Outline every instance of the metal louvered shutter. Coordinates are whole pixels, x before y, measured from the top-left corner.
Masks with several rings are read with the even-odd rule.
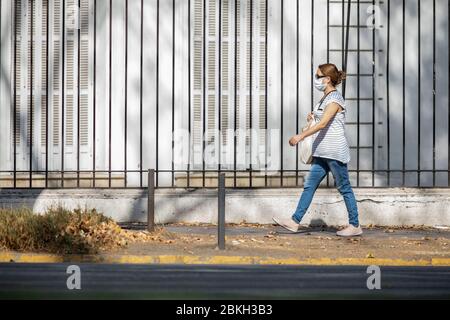
[[[14,130],[14,120],[16,124],[16,160],[18,169],[29,170],[30,138],[32,138],[33,161],[33,171],[45,171],[46,146],[48,142],[49,164],[48,170],[60,170],[62,145],[64,141],[64,170],[76,170],[77,158],[78,134],[80,138],[80,169],[89,168],[87,159],[91,157],[91,143],[89,135],[90,119],[90,104],[89,94],[91,86],[90,54],[91,32],[92,0],[18,0],[14,1],[15,49],[16,61],[14,70],[16,79],[16,113],[10,129]],[[63,3],[65,3],[65,32],[63,36]],[[33,21],[33,42],[31,42],[31,21]],[[78,98],[78,76],[80,85],[79,102]],[[80,26],[80,41],[78,41],[78,26]],[[31,96],[31,80],[33,88],[33,96]],[[78,111],[80,132],[78,133]],[[78,57],[79,63],[80,76],[78,73]],[[64,135],[61,131],[64,125]],[[64,124],[62,118],[64,113]]]
[[[250,164],[250,151],[252,147],[252,156],[256,160],[259,145],[264,144],[265,135],[264,131],[259,130],[255,138],[258,140],[251,142],[249,129],[265,129],[266,116],[265,111],[265,72],[266,0],[244,0],[240,1],[228,0],[194,0],[191,8],[193,19],[193,78],[192,107],[193,145],[194,151],[193,168],[201,168],[203,126],[205,126],[205,149],[213,150],[211,159],[206,159],[206,169],[217,169],[218,153],[218,144],[221,143],[222,163],[226,160],[222,168],[232,168],[233,164],[228,161],[233,150],[233,134],[228,134],[227,130],[233,130],[236,124],[237,159],[244,162],[237,169],[247,169]],[[219,127],[219,98],[220,100],[220,126],[222,135],[220,141],[217,134]],[[220,72],[221,90],[219,91],[219,59],[221,68]],[[219,26],[219,9],[221,17]],[[221,49],[219,53],[219,40]],[[254,160],[257,166],[258,161]]]

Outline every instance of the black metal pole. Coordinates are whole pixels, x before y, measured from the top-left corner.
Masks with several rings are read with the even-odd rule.
[[[206,138],[205,139],[206,125],[206,89],[207,91],[206,80],[206,41],[207,37],[206,32],[206,22],[207,18],[206,13],[206,4],[207,6],[206,0],[203,0],[203,49],[202,47],[203,52],[202,63],[203,61],[202,76],[203,80],[202,85],[202,110],[203,108],[202,115],[202,186],[205,187],[205,166],[206,168],[205,159],[205,150],[206,146],[205,142]]]
[[[175,104],[176,80],[175,82],[176,76],[176,46],[175,42],[176,34],[176,5],[175,0],[172,0],[172,116],[171,114],[172,120],[171,124],[172,126],[172,148],[171,152],[172,160],[171,184],[173,188],[175,184],[175,177],[174,173],[175,167],[175,153],[174,155],[175,147],[175,138],[174,134],[175,130]]]
[[[65,0],[63,0],[62,9],[62,31],[61,29],[62,39],[61,43],[62,45],[62,57],[63,61],[62,65],[61,86],[62,91],[61,98],[61,146],[60,144],[61,152],[61,187],[64,188],[64,184],[65,150],[65,105],[66,101],[65,96],[65,89],[66,83],[65,79],[66,75],[66,67],[64,62],[66,58],[66,43],[65,45],[66,39],[66,4]]]
[[[238,67],[237,63],[238,47],[237,48],[238,42],[237,30],[238,26],[238,19],[237,14],[235,14],[234,27],[235,25],[234,36],[234,93],[234,115],[233,119],[234,123],[233,148],[234,148],[233,157],[233,165],[234,173],[233,171],[234,179],[234,188],[237,184],[237,176],[236,172],[237,168],[237,139],[236,135],[237,129],[237,102],[238,96],[237,91],[238,93],[237,82],[237,73]],[[239,0],[235,0],[234,4],[235,8],[235,12],[237,12],[237,9],[240,5],[238,1]]]
[[[222,60],[221,62],[222,56],[222,2],[223,1],[219,0],[219,31],[218,29],[219,37],[219,47],[218,52],[219,56],[218,63],[218,98],[219,96],[218,103],[218,126],[219,130],[218,141],[219,141],[218,146],[218,152],[219,156],[218,161],[218,172],[220,173],[221,169],[222,151],[221,146],[223,138],[222,131]]]
[[[406,57],[406,5],[405,0],[403,0],[402,7],[402,67],[402,172],[402,186],[405,186],[405,177],[406,161],[406,157],[405,153],[406,149],[406,116],[405,112],[406,110],[406,63],[405,65]],[[420,33],[418,36],[420,37]]]
[[[297,0],[296,7],[296,105],[295,103],[296,109],[296,131],[294,132],[298,133],[299,131],[299,36],[300,32],[299,27],[299,3]],[[295,185],[298,186],[299,174],[299,165],[298,167],[299,161],[299,148],[297,144],[296,149],[296,163],[295,167],[296,181]]]
[[[153,232],[155,227],[154,217],[155,201],[154,193],[155,193],[154,177],[155,171],[154,169],[149,169],[148,172],[148,194],[147,223],[147,229],[149,232]]]
[[[77,104],[77,188],[80,188],[80,137],[81,139],[80,129],[81,125],[80,120],[80,106],[81,108],[80,99],[80,81],[81,61],[80,57],[81,51],[81,20],[79,16],[77,17],[78,21],[77,42],[78,42],[77,47]],[[80,0],[78,0],[78,8],[81,8]]]
[[[357,182],[356,186],[359,187],[360,178],[360,174],[359,170],[360,166],[360,124],[361,126],[360,119],[360,103],[361,99],[360,98],[361,94],[360,93],[361,89],[360,80],[361,59],[360,54],[360,37],[360,0],[357,0],[357,157],[356,161],[357,171]],[[346,43],[346,67],[347,69],[348,53],[348,43]],[[347,20],[349,22],[350,14],[350,9],[349,10]],[[349,25],[346,26],[349,28]]]
[[[34,65],[33,57],[34,49],[34,39],[33,35],[34,25],[33,27],[34,21],[34,1],[32,0],[29,4],[31,8],[30,21],[31,26],[30,31],[30,44],[31,48],[30,59],[30,101],[30,105],[29,114],[30,122],[29,145],[29,154],[30,152],[29,161],[29,188],[32,188],[33,182],[32,178],[33,168],[33,115],[34,87],[33,89],[34,81],[33,73]]]
[[[265,35],[264,42],[265,40],[264,57],[265,64],[264,69],[264,82],[265,86],[264,91],[264,103],[265,117],[264,121],[265,137],[265,171],[265,186],[267,187],[268,183],[267,166],[268,158],[267,154],[268,146],[267,142],[268,138],[268,121],[267,117],[268,113],[268,104],[267,100],[268,96],[268,80],[267,82],[268,76],[268,51],[267,47],[268,43],[268,1],[265,1],[265,11],[264,15],[265,23],[264,22],[265,30]]]
[[[97,89],[96,84],[97,77],[96,79],[97,71],[97,0],[94,0],[94,34],[93,49],[94,53],[93,60],[93,92],[94,92],[92,101],[93,105],[93,127],[92,125],[93,133],[93,148],[92,167],[93,171],[92,176],[93,177],[92,184],[93,188],[97,187],[96,186],[96,120],[97,122],[96,115],[96,95]]]
[[[281,130],[280,135],[280,186],[283,187],[283,169],[284,171],[283,162],[284,159],[283,154],[284,150],[283,146],[284,126],[284,116],[283,112],[284,106],[284,59],[283,61],[284,53],[284,0],[281,0],[281,37],[280,54],[281,58],[280,65],[281,80],[280,86],[281,84],[280,105],[280,126]]]
[[[13,78],[14,76],[13,93],[13,115],[14,119],[13,128],[13,170],[13,187],[16,188],[17,186],[17,123],[18,119],[17,114],[17,12],[17,8],[19,4],[15,1],[14,6],[13,28],[14,46],[13,56],[14,62],[14,71]]]
[[[49,149],[49,141],[48,137],[49,131],[49,87],[48,89],[49,83],[49,47],[50,49],[49,42],[49,9],[51,3],[47,2],[46,10],[45,14],[46,14],[46,58],[45,66],[46,64],[45,87],[46,94],[45,95],[46,99],[45,110],[45,168],[45,188],[48,188],[48,181],[49,175],[48,171],[49,155],[48,157]]]
[[[417,118],[418,121],[417,126],[417,167],[418,170],[417,175],[417,187],[421,187],[421,151],[420,153],[421,147],[421,117],[420,119],[421,111],[421,100],[422,94],[421,96],[422,89],[421,85],[422,73],[421,63],[422,59],[421,52],[421,5],[419,0],[417,5],[418,5],[417,9],[418,15],[418,28],[417,32],[418,36],[417,46],[418,44],[417,50],[418,54],[417,56],[418,66],[417,99],[418,103]],[[450,170],[449,172],[449,178],[450,176]],[[389,101],[387,99],[387,104]],[[450,160],[450,156],[448,159]]]
[[[349,34],[350,21],[351,11],[351,0],[348,0],[347,13],[346,32],[345,36],[346,40],[345,39],[344,59],[344,64],[343,69],[346,73],[347,72],[348,54]],[[346,91],[346,80],[344,79],[342,84],[343,88],[343,95],[345,99]]]
[[[156,124],[155,128],[156,134],[155,133],[156,139],[156,169],[157,173],[156,180],[156,185],[159,186],[159,112],[160,108],[159,104],[160,90],[160,64],[159,60],[160,56],[160,0],[157,0],[157,6],[156,11],[157,9],[156,30],[156,96],[155,94],[156,102]]]
[[[189,142],[188,153],[187,174],[187,186],[189,189],[190,185],[190,172],[191,150],[191,0],[188,0],[188,80],[189,78],[188,85],[188,122]]]
[[[390,0],[387,0],[387,33],[386,56],[386,105],[387,127],[387,187],[390,187],[390,177],[391,173],[390,156],[390,99],[390,35],[391,31],[390,22]],[[420,139],[418,142],[418,149],[420,153]],[[419,22],[420,20],[420,7],[419,9]],[[419,75],[420,73],[420,61],[419,63]],[[419,101],[419,110],[420,108],[420,98]],[[420,124],[418,129],[420,133]],[[420,178],[420,171],[419,173],[419,180]],[[420,179],[419,181],[419,188],[420,186]],[[419,43],[420,41],[420,35],[419,38]],[[419,54],[420,56],[420,49]],[[419,163],[420,166],[420,160]]]
[[[218,247],[221,251],[225,249],[225,173],[221,173],[219,174],[218,193]]]
[[[139,148],[139,169],[140,187],[143,188],[143,169],[142,171],[143,165],[143,52],[144,54],[143,47],[143,34],[144,28],[143,30],[144,8],[144,4],[143,0],[141,0],[140,33],[140,71],[139,96],[140,100],[139,105],[140,109],[139,114],[140,141]]]
[[[128,126],[128,48],[129,40],[128,42],[129,28],[129,18],[128,20],[129,12],[129,5],[128,0],[126,0],[125,5],[125,76],[125,85],[124,118],[124,175],[124,187],[126,188],[128,184],[127,179],[127,173],[128,167],[127,158]]]
[[[436,2],[437,1],[433,0],[433,4],[432,8],[433,14],[433,36],[432,34],[433,42],[433,64],[432,62],[433,68],[433,107],[432,111],[433,125],[433,160],[432,164],[433,168],[433,182],[432,186],[436,188],[436,60],[436,6]],[[404,120],[405,122],[405,115],[403,115]]]
[[[250,10],[250,64],[249,69],[250,67],[249,83],[250,81],[249,88],[249,93],[250,97],[249,106],[249,122],[250,130],[249,141],[250,139],[249,154],[250,159],[249,168],[249,187],[252,188],[252,153],[253,137],[252,135],[253,123],[252,119],[253,115],[253,62],[253,7],[253,0],[249,0]]]
[[[109,98],[108,104],[109,109],[108,118],[108,173],[108,187],[111,188],[112,184],[112,142],[112,73],[113,69],[112,58],[112,48],[113,44],[112,43],[113,39],[112,34],[113,5],[112,0],[110,0],[109,5],[109,62],[108,60],[109,66],[109,88],[108,92]]]

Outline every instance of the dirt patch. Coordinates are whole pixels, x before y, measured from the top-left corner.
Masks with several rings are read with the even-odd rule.
[[[410,259],[450,258],[450,232],[437,230],[430,228],[409,228],[391,227],[387,228],[371,227],[365,229],[366,233],[362,237],[343,238],[335,236],[333,228],[321,228],[310,231],[306,229],[298,234],[286,234],[281,230],[272,226],[228,225],[227,229],[228,233],[234,233],[238,227],[243,227],[238,234],[231,234],[226,236],[226,250],[222,251],[217,250],[217,244],[216,227],[209,225],[176,224],[167,228],[172,230],[153,239],[130,243],[128,247],[115,251],[115,253],[137,255],[198,255],[202,256],[223,255],[256,256],[263,257],[286,258],[294,257],[300,259],[329,258],[365,258]]]

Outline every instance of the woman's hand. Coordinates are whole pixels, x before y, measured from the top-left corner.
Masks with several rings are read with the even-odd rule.
[[[305,138],[304,137],[303,134],[299,134],[301,135],[296,135],[290,138],[289,143],[291,146],[295,146],[296,145],[301,141]]]

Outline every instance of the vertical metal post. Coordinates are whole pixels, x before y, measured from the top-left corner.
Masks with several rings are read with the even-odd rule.
[[[154,217],[155,201],[154,193],[155,193],[154,175],[155,171],[154,169],[149,169],[148,172],[148,195],[147,220],[148,224],[147,225],[147,229],[149,232],[153,232],[155,227]]]
[[[97,81],[96,74],[97,76],[97,0],[94,0],[94,36],[93,34],[94,40],[93,49],[94,53],[93,60],[93,97],[92,101],[93,107],[93,123],[92,127],[93,131],[93,145],[92,168],[93,172],[92,175],[92,185],[94,189],[96,186],[96,120],[97,122],[96,115],[96,95],[97,89],[96,85]]]
[[[281,0],[281,37],[280,54],[281,58],[280,65],[281,87],[280,98],[280,126],[281,130],[280,135],[280,186],[283,187],[283,169],[284,171],[283,163],[284,159],[283,154],[284,150],[283,146],[284,136],[284,116],[283,112],[284,106],[284,59],[283,61],[284,53],[284,2],[285,1]]]
[[[450,186],[450,126],[448,126],[448,147],[447,151],[448,171],[448,186]],[[448,28],[447,51],[450,52],[450,24],[448,24]],[[450,54],[448,57],[448,76],[450,76]],[[448,14],[447,16],[449,20],[450,18],[450,3],[448,3]],[[450,81],[448,81],[448,91],[446,92],[450,93]],[[447,99],[448,107],[449,111],[450,109],[450,99]],[[450,112],[448,115],[448,123],[450,123]],[[417,175],[420,176],[420,170]],[[418,38],[420,39],[420,32]],[[420,59],[419,61],[419,67],[420,65]],[[417,82],[420,82],[420,78],[419,76],[419,81]],[[418,100],[419,102],[419,106],[420,104],[420,100]],[[419,114],[419,120],[420,118],[420,112]],[[419,159],[420,161],[420,156]]]
[[[357,180],[356,187],[359,187],[360,179],[360,144],[360,135],[361,137],[360,130],[361,125],[360,116],[361,112],[360,111],[361,103],[360,105],[361,88],[360,79],[361,63],[360,50],[361,46],[360,33],[360,0],[357,0],[357,157],[356,161],[357,171]],[[346,67],[347,69],[348,53],[348,43],[346,43]],[[350,17],[350,11],[349,13],[348,20]],[[349,25],[346,26],[349,28]]]
[[[299,3],[297,0],[296,7],[296,129],[295,131],[297,135],[300,131],[299,126],[299,37],[300,32],[299,27]],[[298,186],[299,176],[299,165],[298,167],[299,161],[299,148],[297,144],[296,146],[296,165],[295,169],[296,181],[295,185]]]
[[[218,141],[219,141],[218,146],[219,161],[218,162],[218,172],[220,173],[221,169],[222,151],[221,146],[223,142],[222,129],[222,2],[223,1],[219,0],[219,28],[218,43],[219,41],[218,48],[218,53],[219,57],[218,62],[218,98],[218,126],[219,130]]]
[[[65,95],[65,89],[66,83],[65,79],[66,75],[66,67],[65,63],[66,57],[66,2],[67,1],[63,0],[62,7],[62,28],[61,32],[62,38],[61,42],[62,46],[62,60],[63,60],[62,64],[61,87],[62,91],[61,98],[61,146],[60,144],[61,152],[60,150],[61,156],[61,187],[64,188],[65,160],[65,106],[66,102]]]
[[[111,188],[112,184],[112,76],[113,70],[112,57],[113,39],[112,34],[113,26],[112,28],[113,22],[112,23],[113,15],[113,4],[112,0],[110,0],[109,3],[109,55],[108,59],[109,67],[109,78],[108,103],[109,112],[108,113],[108,173],[108,187]]]
[[[433,69],[433,107],[432,111],[433,123],[433,164],[432,162],[433,169],[432,174],[433,172],[433,182],[432,186],[436,188],[436,62],[437,64],[436,55],[436,0],[433,0],[433,4],[432,8],[433,14],[433,36],[432,34],[433,42],[433,63],[432,61]],[[405,118],[405,114],[403,117]]]
[[[144,52],[143,45],[143,35],[144,27],[143,29],[144,21],[143,23],[144,15],[144,0],[141,0],[140,26],[140,67],[139,100],[140,98],[139,107],[139,130],[140,134],[139,155],[139,171],[140,187],[143,188],[143,169],[142,171],[143,165],[143,56]]]
[[[372,187],[375,187],[375,171],[374,173],[375,167],[375,132],[376,116],[375,112],[376,104],[376,75],[376,46],[376,37],[375,28],[376,28],[375,21],[376,12],[375,5],[375,0],[372,0],[372,12],[373,16],[372,23],[372,50],[373,48],[372,55],[372,62],[373,60],[372,69]]]
[[[175,135],[174,137],[175,129],[175,103],[176,80],[175,82],[176,76],[176,45],[175,41],[176,37],[176,5],[175,0],[172,0],[172,124],[171,122],[172,128],[172,161],[171,180],[171,184],[173,188],[175,185],[175,178],[174,174],[175,166]]]
[[[220,173],[219,175],[218,190],[218,247],[221,251],[225,249],[225,173]]]
[[[249,47],[250,53],[250,63],[249,70],[250,74],[249,79],[250,84],[249,85],[249,93],[250,97],[249,106],[249,124],[250,128],[249,143],[250,144],[249,149],[249,156],[250,160],[249,167],[249,187],[252,188],[252,156],[253,136],[252,132],[253,126],[253,119],[252,121],[253,115],[253,0],[249,0],[250,12],[250,43]]]
[[[206,0],[203,0],[203,31],[202,29],[203,35],[202,46],[203,54],[202,61],[203,65],[202,76],[202,187],[205,187],[205,170],[206,166],[205,161],[205,150],[206,146],[205,142],[206,138],[205,139],[206,127],[206,92],[207,88],[206,83],[206,52],[207,54],[206,47],[206,43],[207,39],[206,28],[207,15],[206,7],[207,3]]]
[[[406,108],[406,53],[406,5],[405,0],[403,0],[402,5],[402,186],[405,186],[405,180],[406,158]]]
[[[327,0],[327,63],[330,63],[330,0]],[[297,15],[297,23],[298,21],[298,14]],[[298,12],[298,8],[297,11]],[[298,5],[298,2],[297,3]]]
[[[238,97],[237,92],[237,74],[238,66],[237,62],[238,50],[238,38],[237,34],[238,24],[237,8],[241,5],[238,0],[235,0],[234,5],[235,18],[234,23],[234,89],[234,115],[233,119],[234,123],[233,148],[233,160],[234,188],[237,184],[237,140],[236,134],[237,130],[237,101]]]
[[[387,187],[390,187],[390,176],[391,172],[390,157],[390,101],[390,35],[391,31],[390,22],[390,13],[391,7],[390,0],[387,0],[387,33],[386,56],[386,98],[387,130],[387,134],[386,132],[387,138]],[[420,149],[420,139],[419,141],[419,151]],[[420,107],[420,98],[419,101],[419,109]],[[419,133],[420,131],[420,125],[419,127]],[[420,22],[420,15],[419,20]],[[419,10],[420,13],[420,7]]]
[[[188,80],[189,78],[188,85],[188,121],[189,143],[188,152],[187,175],[187,186],[189,189],[190,185],[190,173],[191,151],[191,81],[191,26],[191,0],[188,0]]]
[[[343,69],[346,73],[347,71],[348,57],[349,35],[350,26],[351,8],[351,0],[348,0],[347,13],[347,17],[345,35],[345,41],[344,56],[344,62]],[[346,93],[346,81],[344,78],[342,85],[342,93],[345,99]],[[344,19],[344,10],[343,12],[343,21]]]
[[[314,79],[313,74],[315,73],[314,64],[314,11],[315,13],[314,4],[314,0],[312,0],[311,3],[311,27],[310,31],[311,37],[310,46],[311,44],[310,59],[310,65],[311,69],[310,71],[311,75],[310,82],[310,97],[311,107],[310,105],[311,113],[314,109]]]
[[[80,111],[81,106],[80,101],[80,87],[81,79],[80,75],[81,69],[81,61],[80,57],[81,51],[81,18],[78,16],[79,22],[77,34],[77,188],[80,188],[80,140],[81,136],[80,131],[81,126],[80,119],[81,109]],[[81,8],[80,0],[78,0],[78,8]],[[47,20],[48,22],[48,17]]]
[[[13,93],[13,115],[14,119],[13,128],[13,170],[13,187],[16,188],[17,186],[17,126],[18,122],[17,111],[17,11],[19,3],[15,2],[14,4],[13,30],[14,44],[13,60],[14,58],[14,71],[13,78],[14,76]]]
[[[49,47],[50,49],[49,42],[49,14],[50,2],[47,2],[46,11],[45,13],[46,17],[46,57],[45,66],[46,64],[45,87],[45,91],[46,91],[45,95],[46,99],[45,110],[45,164],[45,188],[48,188],[48,181],[49,175],[48,171],[49,155],[49,141],[48,137],[49,131],[49,77]]]
[[[421,96],[422,89],[421,85],[422,73],[421,60],[422,62],[421,49],[421,5],[419,0],[418,2],[418,6],[417,10],[418,14],[418,28],[417,32],[418,36],[417,46],[418,57],[417,55],[418,63],[418,73],[417,94],[418,108],[417,113],[417,117],[418,121],[417,126],[417,147],[418,145],[417,152],[417,164],[418,168],[417,177],[417,187],[421,187],[421,151],[420,153],[421,147],[421,117],[420,119],[421,111],[421,104],[422,94]],[[450,160],[450,156],[448,159]],[[449,175],[450,177],[450,170]]]
[[[265,140],[265,186],[267,187],[268,183],[267,166],[268,158],[267,154],[268,146],[267,142],[268,138],[268,104],[267,100],[268,94],[268,87],[267,83],[268,75],[268,48],[267,50],[268,42],[268,0],[265,3],[265,11],[264,15],[265,23],[264,22],[265,30],[265,37],[264,41],[265,41],[264,59],[265,63],[264,70],[264,84],[265,82],[264,95],[265,95],[264,100],[265,120],[264,118]]]
[[[342,50],[345,48],[345,11],[345,2],[346,1],[342,0],[341,11],[342,16],[341,19],[342,24],[341,33],[341,44]],[[341,55],[343,70],[346,71],[345,67],[344,69],[345,63],[345,58],[344,51],[342,51],[342,54]],[[344,85],[345,79],[342,84],[342,88],[344,88]],[[344,93],[344,89],[342,89],[343,91]]]
[[[32,188],[33,184],[32,180],[33,166],[33,138],[34,140],[33,131],[33,122],[34,90],[33,86],[34,84],[34,79],[33,75],[34,63],[33,57],[34,51],[34,33],[33,35],[34,27],[34,1],[32,0],[28,5],[32,8],[27,12],[30,12],[30,44],[31,48],[30,59],[30,99],[29,104],[30,102],[29,117],[30,121],[29,146],[29,188]]]
[[[155,97],[156,101],[156,124],[155,128],[156,134],[155,132],[156,140],[156,169],[157,173],[156,180],[156,185],[159,186],[159,126],[159,119],[160,107],[159,103],[160,97],[160,0],[157,0],[157,7],[156,11],[157,16],[156,21],[156,93]]]
[[[124,187],[126,188],[128,184],[128,171],[127,154],[128,146],[127,141],[128,143],[128,59],[129,61],[128,55],[129,39],[128,41],[129,35],[129,4],[127,0],[125,2],[125,74],[125,78],[124,113],[124,155]]]

